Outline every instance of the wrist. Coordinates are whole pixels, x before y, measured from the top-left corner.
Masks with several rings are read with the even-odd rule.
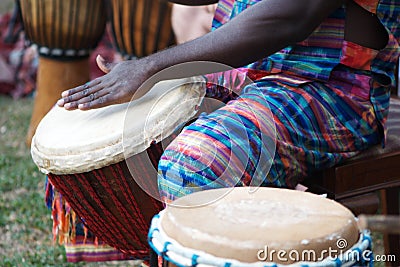
[[[160,65],[161,64],[157,63],[157,57],[155,57],[152,55],[140,59],[140,65],[143,71],[146,78],[147,79],[148,79],[160,71]]]

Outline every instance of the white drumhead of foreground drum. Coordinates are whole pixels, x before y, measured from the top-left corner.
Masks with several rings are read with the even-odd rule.
[[[354,215],[345,207],[334,201],[309,193],[284,189],[262,188],[251,190],[247,187],[222,189],[208,190],[185,196],[175,201],[163,211],[160,220],[160,231],[165,233],[171,243],[177,242],[180,246],[207,253],[216,257],[234,260],[249,263],[262,260],[285,264],[290,264],[297,255],[301,256],[303,251],[315,253],[316,260],[330,256],[334,257],[352,247],[359,240],[359,232]],[[279,256],[286,257],[285,261],[279,258],[278,251],[286,251]],[[196,203],[210,203],[202,206],[197,206]],[[330,249],[332,255],[328,254]],[[309,259],[298,259],[302,261]]]
[[[168,80],[157,83],[151,90],[142,97],[129,103],[108,106],[103,108],[85,111],[78,110],[68,111],[62,108],[55,106],[41,121],[32,140],[31,153],[34,162],[44,173],[63,174],[81,173],[104,167],[122,161],[125,157],[139,153],[147,149],[154,140],[158,140],[162,136],[167,137],[180,125],[186,122],[195,115],[205,93],[205,83],[203,78],[198,77],[184,79]],[[129,152],[123,151],[127,144],[125,139],[123,144],[123,134],[129,143]],[[127,114],[136,121],[125,122]],[[173,116],[170,115],[173,109]]]

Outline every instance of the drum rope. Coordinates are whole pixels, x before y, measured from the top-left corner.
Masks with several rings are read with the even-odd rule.
[[[138,207],[131,199],[131,198],[135,196],[134,192],[130,191],[130,187],[126,180],[126,179],[119,179],[119,177],[124,177],[122,172],[123,172],[122,168],[117,164],[111,168],[111,170],[113,174],[117,179],[116,180],[126,200],[130,201],[130,207],[133,208],[136,214],[141,215],[140,211]],[[140,232],[147,231],[147,224],[144,219],[143,216],[137,216],[135,221],[135,216],[126,216],[126,224],[129,225],[129,222],[133,223],[135,227],[136,230],[137,228]],[[129,211],[125,209],[125,204],[127,204],[120,201],[116,198],[114,203],[117,203],[121,210],[124,210],[125,215],[129,215],[130,213]],[[124,181],[124,184],[121,183],[122,180]],[[138,238],[137,236],[138,240],[140,240],[139,236]],[[126,191],[129,190],[129,192]],[[118,176],[117,174],[118,171]]]
[[[127,180],[121,182],[121,177],[127,177],[121,165],[123,163],[118,163],[110,166],[110,171],[117,181],[113,181],[121,192],[121,195],[117,195],[112,184],[108,178],[109,174],[105,173],[102,169],[91,171],[92,177],[96,182],[90,181],[84,174],[64,175],[55,175],[49,174],[49,180],[54,183],[61,194],[65,192],[75,192],[72,196],[73,200],[67,199],[73,210],[78,210],[84,224],[90,226],[90,230],[103,241],[107,241],[107,244],[117,248],[123,252],[139,259],[147,259],[149,251],[149,246],[146,239],[149,223],[147,224],[144,216],[132,197],[136,196],[133,191]],[[106,194],[109,200],[103,203],[101,194]],[[111,218],[113,221],[113,228],[108,222]],[[108,206],[108,201],[112,202],[113,207]],[[145,174],[141,173],[144,178],[149,178]],[[161,209],[160,203],[157,203],[157,207]],[[115,208],[115,212],[109,210]],[[123,197],[122,202],[118,200]],[[63,181],[69,181],[65,184]]]
[[[116,219],[115,224],[117,224],[113,228],[113,233],[118,233],[119,238],[119,242],[122,242],[124,247],[140,247],[143,243],[135,230],[136,229],[141,229],[137,223],[137,218],[131,217],[131,223],[134,223],[137,228],[132,227],[129,223],[128,215],[129,213],[122,205],[117,199],[110,188],[110,184],[108,182],[107,177],[100,168],[99,170],[94,170],[93,172],[97,180],[100,184],[106,191],[113,200],[113,205],[116,205],[118,214],[123,216],[117,216],[113,214],[109,211],[110,207],[100,202],[99,210],[104,211],[108,214],[107,217]],[[134,236],[128,238],[128,235],[125,233],[130,233]],[[121,217],[128,220],[121,222]],[[135,214],[140,218],[140,213]],[[132,243],[130,245],[127,240]],[[118,244],[113,245],[118,247]],[[104,224],[108,224],[105,221]]]
[[[102,235],[99,235],[101,240],[103,236],[106,237],[111,235],[119,240],[123,240],[123,237],[119,231],[115,231],[103,218],[107,217],[112,218],[112,214],[107,210],[96,209],[90,202],[90,200],[94,201],[97,207],[102,207],[101,202],[96,193],[95,194],[95,189],[91,187],[87,181],[86,182],[87,178],[82,175],[79,175],[78,179],[74,175],[66,175],[62,177],[60,176],[55,178],[65,179],[69,179],[69,186],[61,181],[54,181],[57,186],[57,188],[61,194],[65,195],[65,192],[74,192],[74,198],[72,202],[69,198],[67,200],[71,205],[74,210],[80,211],[80,216],[82,220],[85,225],[90,225],[90,231],[101,229],[102,231]],[[86,193],[78,189],[84,188],[88,191]],[[90,197],[88,200],[87,193],[89,193]],[[114,244],[109,243],[109,245],[114,246]],[[79,179],[80,183],[77,181]]]

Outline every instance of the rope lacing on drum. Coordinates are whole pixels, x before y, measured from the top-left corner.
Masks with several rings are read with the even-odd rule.
[[[342,266],[343,264],[342,260],[337,257],[333,260],[335,262],[335,266]]]
[[[191,261],[191,266],[193,266],[193,267],[198,265],[197,259],[199,258],[199,255],[195,254],[193,254],[191,259],[192,263]]]

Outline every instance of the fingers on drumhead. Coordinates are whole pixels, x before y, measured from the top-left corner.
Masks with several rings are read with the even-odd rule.
[[[81,103],[78,105],[78,109],[83,110],[94,109],[103,107],[107,105],[114,104],[115,104],[114,102],[110,101],[109,100],[108,95],[103,95],[105,96],[99,96],[91,101],[83,103]]]
[[[91,101],[95,98],[93,94],[102,89],[102,87],[97,86],[102,82],[96,79],[92,81],[88,82],[83,85],[62,92],[61,96],[62,98],[57,101],[57,105],[62,107],[69,103],[76,101]]]
[[[78,103],[76,102],[69,102],[71,103],[66,103],[64,106],[65,109],[69,110],[73,110],[78,108]]]

